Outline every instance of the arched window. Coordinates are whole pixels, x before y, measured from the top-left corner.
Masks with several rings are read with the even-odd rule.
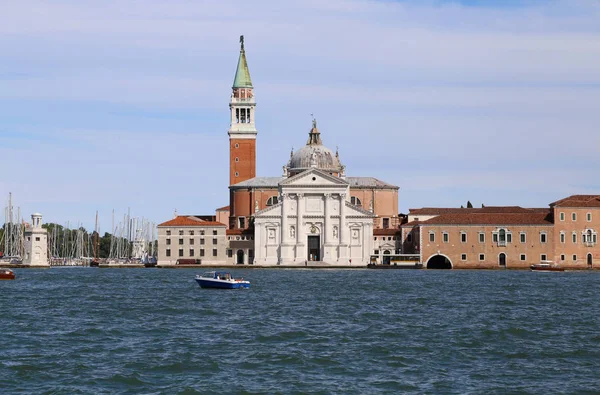
[[[278,202],[278,198],[277,196],[273,196],[268,199],[266,204],[267,206],[271,206],[277,204]]]
[[[499,234],[499,242],[501,243],[505,243],[506,241],[506,231],[504,229],[500,229]]]
[[[362,206],[362,202],[361,201],[358,197],[352,196],[350,200],[351,204],[359,206]]]

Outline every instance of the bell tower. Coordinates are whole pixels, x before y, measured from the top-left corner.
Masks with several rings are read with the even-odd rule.
[[[240,35],[240,53],[229,105],[231,116],[230,127],[228,132],[230,144],[230,186],[252,178],[256,177],[256,141],[257,131],[255,125],[255,111],[256,103],[254,97],[252,84],[246,58],[244,46],[244,37]]]

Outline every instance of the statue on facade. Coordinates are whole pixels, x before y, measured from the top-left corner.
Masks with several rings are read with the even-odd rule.
[[[334,239],[337,239],[338,237],[338,228],[339,227],[335,226],[333,228],[333,235]]]
[[[255,212],[257,212],[259,211],[259,205],[258,200],[255,200],[255,208],[254,206]]]
[[[316,153],[314,151],[311,153],[310,160],[310,165],[311,167],[315,167],[317,166]]]
[[[290,228],[290,236],[291,238],[295,238],[296,234],[295,233],[295,228],[296,227],[292,226]]]

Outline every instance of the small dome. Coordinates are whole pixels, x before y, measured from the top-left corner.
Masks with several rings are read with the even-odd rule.
[[[344,168],[341,163],[337,151],[335,153],[323,145],[320,137],[320,133],[316,126],[316,120],[313,120],[313,126],[309,134],[309,138],[306,145],[294,153],[292,151],[287,167],[287,174],[293,175],[308,169],[314,168],[331,173],[343,173]]]
[[[330,149],[322,145],[306,145],[294,153],[291,158],[288,167],[289,165],[290,170],[315,168],[326,171],[340,171],[341,165],[338,158]]]

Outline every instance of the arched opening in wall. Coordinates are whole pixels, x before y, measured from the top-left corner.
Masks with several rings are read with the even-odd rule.
[[[239,264],[243,264],[244,262],[244,251],[242,250],[238,250],[236,254],[236,263]]]
[[[590,270],[593,266],[593,258],[591,253],[588,253],[587,258],[587,265],[589,269],[590,267]]]
[[[269,197],[269,199],[267,201],[266,206],[270,206],[274,205],[278,203],[278,196],[271,196],[273,197]]]
[[[428,260],[427,265],[426,264],[427,269],[452,269],[452,265],[450,260],[446,257],[442,255],[435,255]]]
[[[391,261],[390,260],[390,256],[391,252],[388,250],[384,250],[383,255],[384,253],[383,260],[383,264],[388,265],[390,265]]]
[[[506,254],[504,253],[500,253],[498,257],[498,263],[500,267],[506,267]]]

